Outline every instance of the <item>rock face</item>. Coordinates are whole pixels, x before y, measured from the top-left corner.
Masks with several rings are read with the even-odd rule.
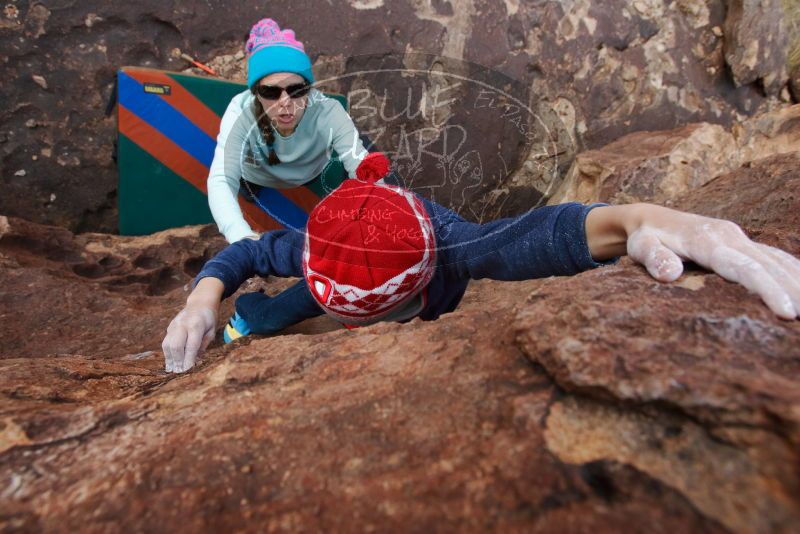
[[[612,406],[571,399],[551,409],[548,424],[548,446],[565,461],[586,462],[609,459],[634,466],[672,487],[681,487],[696,507],[732,531],[764,532],[791,531],[800,516],[800,482],[797,470],[786,471],[787,465],[796,465],[800,442],[800,423],[797,407],[800,402],[800,326],[795,322],[776,322],[765,309],[751,309],[747,291],[701,271],[688,271],[675,285],[658,284],[643,273],[626,267],[587,273],[576,279],[549,283],[527,300],[534,303],[519,313],[517,320],[518,341],[532,360],[544,366],[565,390],[607,402]],[[687,211],[734,220],[762,241],[800,254],[798,206],[800,186],[799,157],[797,153],[771,157],[718,178],[673,202]],[[617,406],[620,401],[647,407],[634,414]],[[695,483],[702,476],[709,486]],[[694,421],[674,416],[676,411]]]
[[[779,321],[747,290],[692,267],[674,284],[658,284],[629,261],[573,277],[516,282],[483,281],[472,284],[459,310],[431,323],[381,324],[348,332],[324,320],[297,325],[292,333],[211,347],[196,370],[181,376],[165,375],[159,345],[168,321],[185,299],[185,287],[203,260],[222,244],[207,227],[173,230],[145,238],[81,235],[4,217],[0,221],[0,303],[4,328],[0,341],[0,531],[214,530],[321,531],[611,531],[720,532],[794,532],[800,515],[800,322]],[[785,153],[720,176],[672,202],[702,214],[733,218],[760,239],[800,256],[799,156]],[[249,285],[276,291],[290,282],[267,281]],[[220,319],[220,327],[231,311],[228,301]]]
[[[791,71],[789,81],[789,88],[790,92],[795,101],[800,101],[800,64]]]
[[[776,95],[786,83],[788,79],[786,68],[788,44],[785,23],[786,17],[780,0],[730,0],[728,4],[728,9],[724,27],[727,37],[725,43],[725,57],[737,86],[760,81],[767,92]]]
[[[674,204],[680,209],[713,217],[729,219],[745,227],[755,236],[774,236],[766,240],[786,239],[781,246],[794,248],[800,239],[797,230],[800,226],[800,212],[796,209],[800,198],[800,152],[779,155],[764,159],[713,180],[697,190],[675,199]]]
[[[574,200],[586,203],[601,201],[615,203],[628,203],[640,201],[664,202],[686,191],[699,187],[714,177],[737,168],[739,155],[733,136],[720,126],[702,123],[664,132],[639,132],[628,135],[601,149],[582,153],[577,157],[560,188],[549,201],[552,205]]]
[[[259,3],[246,0],[235,4],[162,2],[151,0],[114,4],[88,0],[55,7],[42,2],[11,1],[0,16],[0,73],[5,81],[0,90],[5,105],[0,113],[1,186],[0,213],[80,231],[113,231],[116,227],[116,176],[111,157],[116,121],[104,114],[117,68],[128,64],[182,71],[187,65],[175,51],[185,52],[231,76],[242,76],[240,51],[245,32],[261,16],[272,16],[296,31],[314,60],[318,78],[326,80],[326,88],[350,94],[358,126],[376,138],[380,148],[401,156],[403,174],[415,188],[478,221],[517,212],[552,194],[578,150],[598,148],[626,134],[644,130],[666,130],[701,121],[723,125],[774,105],[761,91],[773,92],[786,78],[779,58],[785,57],[785,39],[775,32],[782,13],[777,0],[761,2],[717,0],[615,0],[603,3],[580,0],[535,2],[468,0],[399,2],[340,0],[311,5],[300,2]]]
[[[34,358],[78,355],[92,359],[114,357],[137,360],[152,354],[152,349],[158,348],[167,323],[183,306],[193,278],[200,270],[203,264],[227,244],[212,225],[177,229],[137,238],[126,238],[104,234],[83,234],[76,237],[66,230],[0,216],[0,317],[6,325],[0,344],[0,358]],[[273,280],[268,283],[254,280],[242,288],[241,292],[263,289],[271,294],[287,288],[291,280]],[[332,324],[320,318],[295,331],[310,333],[329,330]],[[232,299],[222,309],[222,322],[232,313]]]
[[[234,528],[274,530],[425,530],[445,527],[470,531],[493,529],[535,530],[643,527],[654,519],[674,530],[719,531],[716,521],[701,515],[681,493],[628,465],[611,461],[565,463],[546,447],[544,421],[559,392],[544,372],[530,364],[513,345],[511,305],[489,311],[474,310],[431,324],[381,325],[353,335],[342,331],[323,338],[287,336],[253,342],[234,351],[213,350],[200,371],[178,378],[164,377],[154,356],[137,361],[99,360],[81,374],[74,361],[35,362],[4,361],[0,388],[7,396],[33,375],[44,389],[18,396],[12,410],[4,410],[2,467],[5,528],[54,530],[121,525],[136,529],[212,530]],[[141,380],[133,396],[116,383],[124,373],[128,382]],[[68,399],[58,405],[46,398],[56,390]],[[488,292],[511,294],[489,284]],[[532,286],[514,285],[517,292]]]
[[[733,531],[763,532],[790,531],[800,518],[800,482],[797,471],[785,467],[795,465],[800,444],[800,421],[797,410],[800,400],[800,324],[775,322],[766,309],[751,307],[747,292],[713,275],[690,271],[676,284],[664,287],[633,267],[622,267],[594,272],[579,279],[548,284],[531,298],[535,301],[519,313],[516,326],[523,351],[567,390],[612,404],[575,399],[555,403],[546,421],[548,447],[564,461],[583,464],[596,461],[613,461],[633,466],[672,488],[679,488],[698,510]],[[641,411],[622,408],[626,402],[642,407]]]
[[[705,123],[693,124],[670,131],[640,132],[628,135],[600,149],[583,152],[577,156],[564,181],[548,202],[554,204],[568,201],[626,203],[645,201],[669,205],[678,197],[699,188],[716,177],[772,155],[796,153],[800,151],[800,104],[755,117],[733,126],[730,132],[717,125]]]
[[[114,355],[142,353],[154,347],[163,323],[182,307],[189,282],[207,260],[225,244],[212,227],[193,227],[141,238],[120,240],[116,235],[86,234],[76,237],[66,230],[3,217],[0,232],[0,271],[2,275],[0,307],[5,325],[0,358],[30,358],[77,354],[98,358]]]

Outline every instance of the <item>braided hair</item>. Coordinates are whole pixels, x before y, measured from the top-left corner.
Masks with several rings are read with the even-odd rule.
[[[255,97],[253,103],[253,112],[257,120],[257,124],[260,132],[263,136],[266,143],[269,149],[267,164],[272,165],[277,164],[281,162],[274,149],[275,135],[270,119],[263,107],[262,103],[256,95],[256,87],[254,86],[251,91]]]

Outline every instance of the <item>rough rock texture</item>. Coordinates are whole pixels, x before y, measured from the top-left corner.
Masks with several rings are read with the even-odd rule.
[[[773,320],[768,310],[754,306],[746,291],[713,275],[696,272],[685,275],[678,284],[664,286],[633,267],[600,270],[576,279],[549,284],[532,296],[533,303],[520,312],[516,324],[522,349],[534,362],[541,364],[566,390],[614,402],[609,408],[582,401],[568,401],[549,412],[548,445],[560,458],[576,464],[608,459],[636,467],[671,487],[678,488],[701,511],[730,529],[754,532],[787,531],[800,520],[800,482],[797,467],[800,438],[800,324]],[[623,409],[624,403],[649,406],[642,414]]]
[[[676,199],[673,204],[680,209],[713,217],[731,219],[759,236],[765,232],[777,236],[782,235],[786,240],[782,246],[794,247],[800,245],[800,212],[797,208],[800,201],[800,151],[790,154],[778,155],[755,162],[736,171],[716,178],[697,190]]]
[[[233,76],[245,32],[260,16],[274,16],[302,37],[327,88],[350,94],[359,126],[377,138],[382,149],[402,155],[401,170],[414,187],[478,221],[516,212],[538,202],[557,186],[578,148],[596,148],[634,131],[669,129],[700,121],[723,124],[774,105],[761,91],[782,79],[777,61],[784,43],[768,31],[781,14],[777,2],[763,2],[763,17],[750,25],[749,10],[735,25],[735,42],[721,28],[729,17],[723,0],[614,0],[602,3],[579,0],[534,2],[471,0],[373,1],[345,0],[308,4],[301,2],[156,2],[109,3],[92,0],[57,4],[12,0],[0,15],[0,96],[5,104],[0,114],[0,213],[80,231],[113,231],[116,226],[116,175],[110,159],[115,120],[103,114],[117,67],[134,64],[182,71],[188,65],[173,52],[178,49]],[[723,46],[735,65],[748,64],[751,36],[759,43],[755,82],[736,87],[727,69]]]
[[[105,234],[83,234],[76,237],[66,230],[0,216],[0,320],[5,325],[0,343],[0,359],[55,357],[79,355],[83,358],[121,357],[135,360],[152,355],[152,349],[159,349],[167,323],[184,305],[192,280],[207,260],[227,244],[212,225],[181,228],[144,237],[126,238]],[[251,280],[237,293],[260,290],[273,294],[289,286],[293,281],[279,279],[269,281]],[[336,328],[334,322],[319,318],[290,331],[314,333]],[[224,324],[232,312],[233,299],[229,299],[222,308],[220,324]]]
[[[729,0],[724,27],[726,37],[725,44],[725,57],[737,86],[760,81],[766,92],[775,95],[783,88],[788,79],[786,70],[788,43],[785,21],[786,16],[784,12],[781,0]]]
[[[789,82],[789,89],[792,96],[795,102],[800,102],[800,65],[796,65],[790,73]]]
[[[185,297],[184,287],[202,259],[221,244],[208,227],[173,230],[145,238],[84,235],[5,218],[0,219],[0,307],[4,327],[0,342],[0,532],[153,530],[571,532],[795,532],[800,516],[800,322],[779,321],[747,290],[691,267],[676,284],[659,284],[629,261],[574,277],[512,283],[485,281],[473,284],[459,310],[433,323],[384,324],[349,332],[320,321],[298,325],[293,333],[211,347],[198,368],[184,376],[165,375],[159,346],[165,327]],[[776,155],[717,178],[674,203],[700,213],[733,218],[758,238],[800,255],[798,155]],[[286,285],[268,281],[257,283],[271,292]]]
[[[720,126],[703,123],[689,125],[678,129],[662,132],[639,132],[628,135],[601,149],[582,153],[578,156],[559,190],[551,198],[549,203],[556,204],[568,201],[627,203],[638,201],[662,202],[688,190],[697,188],[715,176],[739,167],[738,154],[733,136]]]
[[[800,153],[800,105],[794,105],[753,117],[745,121],[733,125],[732,132],[735,138],[739,155],[739,162],[743,165],[775,154]]]
[[[103,360],[82,373],[69,360],[4,360],[0,389],[9,397],[25,383],[41,384],[36,392],[17,393],[12,405],[5,405],[1,473],[4,484],[2,521],[6,529],[36,530],[113,529],[121,524],[133,529],[309,531],[494,530],[536,531],[647,528],[654,521],[665,531],[721,531],[716,521],[704,516],[679,492],[639,470],[614,461],[566,464],[546,448],[543,419],[560,393],[541,369],[531,365],[513,345],[510,309],[490,293],[510,299],[512,294],[490,284],[482,294],[493,306],[492,312],[473,308],[433,324],[385,325],[320,337],[284,336],[250,343],[246,348],[212,351],[201,370],[175,379],[161,374],[155,356],[136,361]],[[142,380],[132,396],[118,381]],[[59,405],[48,399],[56,391],[67,397]],[[521,292],[532,286],[522,284],[512,288]]]
[[[701,271],[689,271],[674,285],[659,284],[630,266],[592,272],[570,280],[561,280],[545,285],[527,300],[532,304],[519,312],[516,325],[521,348],[566,390],[610,402],[608,406],[574,398],[550,409],[546,439],[550,449],[567,462],[582,463],[604,459],[634,466],[672,487],[680,487],[697,508],[731,530],[756,532],[793,531],[800,519],[800,473],[797,469],[800,440],[800,324],[775,320],[765,307],[755,308],[745,289]],[[772,157],[714,180],[674,202],[678,207],[697,213],[734,220],[760,240],[799,255],[800,156],[793,154]],[[621,409],[619,403],[647,406],[641,413]]]
[[[628,135],[600,149],[579,154],[561,186],[552,196],[548,203],[555,204],[567,201],[627,203],[641,201],[671,204],[675,198],[700,187],[716,177],[758,160],[774,155],[800,152],[800,104],[758,116],[734,125],[731,132],[725,131],[722,127],[705,123],[689,125],[675,130],[654,132],[639,132]]]
[[[0,346],[0,358],[29,358],[81,354],[92,358],[141,353],[153,348],[166,321],[184,304],[189,282],[207,260],[225,244],[212,227],[191,227],[140,238],[126,239],[104,234],[72,235],[68,230],[37,225],[20,219],[0,217],[0,319],[5,325]]]

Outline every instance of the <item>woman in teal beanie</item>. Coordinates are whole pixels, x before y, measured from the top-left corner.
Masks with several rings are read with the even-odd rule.
[[[312,87],[314,80],[311,61],[292,30],[280,28],[274,20],[265,17],[251,29],[246,45],[248,56],[248,89],[233,98],[222,119],[216,148],[207,183],[210,210],[221,232],[230,243],[246,238],[259,238],[257,234],[245,220],[236,198],[242,186],[242,193],[249,201],[259,187],[292,188],[308,183],[319,176],[331,160],[331,150],[335,150],[349,176],[354,176],[355,170],[367,152],[368,140],[361,138],[351,118],[340,104]]]
[[[260,238],[244,218],[237,199],[240,189],[245,199],[257,202],[257,191],[264,186],[278,189],[298,187],[319,178],[331,159],[331,150],[335,150],[346,172],[352,177],[371,144],[367,138],[360,136],[351,118],[340,104],[312,87],[314,80],[311,61],[292,30],[280,28],[274,20],[265,17],[251,29],[246,45],[248,56],[248,89],[233,98],[222,119],[216,147],[207,183],[209,206],[220,231],[229,243]],[[268,297],[258,292],[244,295],[236,301],[236,312],[224,340],[229,341],[249,332],[246,319],[258,314],[264,306],[278,303],[290,310],[306,299],[308,291],[302,280],[281,294],[277,301],[270,303]]]

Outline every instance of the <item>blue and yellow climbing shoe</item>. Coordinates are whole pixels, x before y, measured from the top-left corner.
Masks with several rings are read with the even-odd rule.
[[[235,340],[250,334],[250,329],[246,321],[236,312],[235,312],[224,329],[223,336],[225,343],[229,343]]]

